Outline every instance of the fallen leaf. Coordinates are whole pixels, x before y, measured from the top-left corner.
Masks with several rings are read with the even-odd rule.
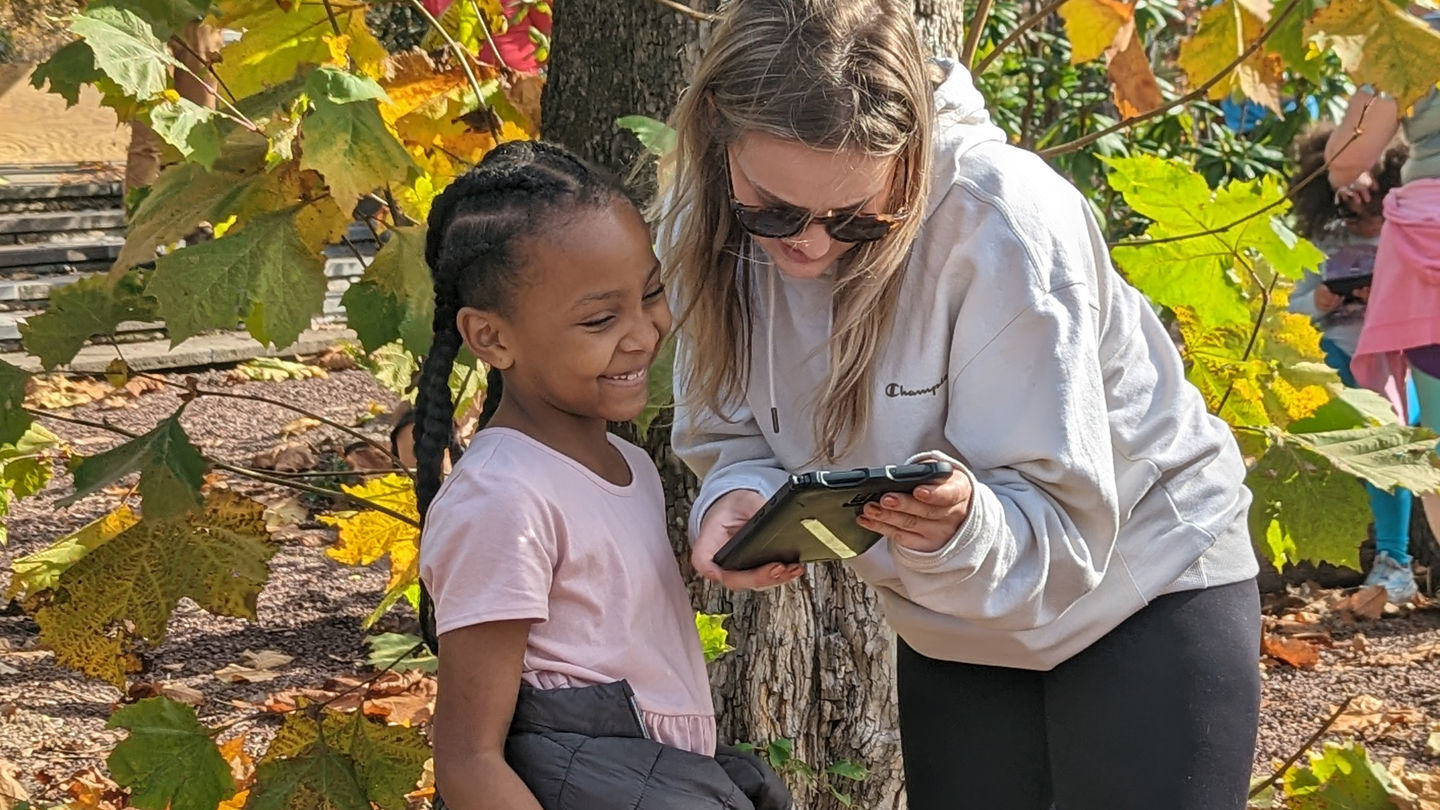
[[[75,407],[99,400],[114,393],[114,388],[105,381],[81,377],[71,377],[61,374],[33,375],[26,383],[26,396],[24,404],[32,408],[54,410]]]
[[[71,778],[62,789],[64,793],[71,797],[70,810],[118,810],[125,805],[126,795],[114,782],[93,768],[87,768]]]
[[[1337,717],[1331,728],[1333,732],[1357,736],[1371,741],[1395,733],[1403,728],[1412,727],[1425,722],[1425,715],[1420,709],[1409,707],[1387,707],[1386,701],[1371,695],[1360,695],[1352,700],[1346,711]]]
[[[5,662],[0,662],[0,676],[14,675],[19,674],[19,670],[4,663]]]
[[[1367,655],[1362,660],[1363,664],[1375,666],[1403,666],[1419,662],[1440,660],[1440,641],[1431,641],[1417,646],[1391,652],[1379,652]]]
[[[14,810],[30,798],[25,786],[18,781],[19,768],[8,760],[0,759],[0,810]]]
[[[289,441],[258,454],[251,460],[251,465],[260,469],[284,472],[304,472],[314,469],[319,462],[315,450],[305,441]]]
[[[282,426],[280,433],[284,437],[294,437],[310,431],[321,426],[322,422],[320,420],[310,417],[302,417]]]
[[[1433,757],[1440,757],[1440,724],[1431,730],[1427,738],[1426,748],[1427,754]]]
[[[230,765],[232,777],[237,785],[243,785],[248,783],[254,771],[254,759],[245,750],[246,736],[241,734],[219,745],[219,751],[223,759]]]
[[[358,368],[355,357],[342,346],[329,347],[313,360],[313,364],[318,366],[328,371],[336,371],[353,370]]]
[[[162,696],[196,707],[203,705],[207,700],[204,694],[194,688],[180,684],[165,683],[161,685],[159,692]]]
[[[1263,654],[1293,667],[1306,669],[1313,668],[1319,663],[1319,654],[1316,645],[1308,641],[1270,634],[1266,634],[1262,639],[1261,649]]]
[[[1337,612],[1347,614],[1357,620],[1373,621],[1379,619],[1383,612],[1387,603],[1387,594],[1383,586],[1376,585],[1361,589],[1341,600],[1334,608]]]
[[[215,677],[224,682],[241,684],[246,683],[261,683],[273,680],[280,674],[273,669],[289,664],[293,659],[289,656],[273,651],[252,652],[247,650],[241,654],[242,664],[232,663],[215,672]]]
[[[256,652],[246,650],[241,653],[242,660],[249,665],[258,669],[274,669],[288,665],[293,661],[293,657],[273,650],[263,650]]]
[[[395,468],[395,463],[388,454],[368,444],[363,444],[348,450],[345,454],[345,460],[353,470],[361,472],[383,472]]]
[[[292,527],[309,520],[309,510],[301,501],[297,495],[288,497],[282,500],[267,506],[265,512],[266,530],[272,534],[284,528]]]

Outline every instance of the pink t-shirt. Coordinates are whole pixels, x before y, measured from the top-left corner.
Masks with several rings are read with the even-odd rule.
[[[420,572],[433,599],[438,633],[488,621],[532,619],[522,678],[536,687],[550,689],[627,680],[633,689],[648,731],[660,743],[711,756],[716,744],[715,714],[692,609],[667,537],[665,500],[658,472],[643,450],[610,435],[630,467],[632,480],[626,487],[612,484],[574,460],[515,430],[491,427],[479,432],[443,485],[427,514],[420,555]]]

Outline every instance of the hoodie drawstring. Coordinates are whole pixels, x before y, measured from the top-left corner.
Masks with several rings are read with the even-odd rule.
[[[767,284],[768,290],[766,339],[767,347],[767,371],[770,406],[770,414],[773,432],[778,435],[781,429],[779,420],[775,386],[775,362],[774,329],[776,301],[775,274],[777,270],[772,264],[767,269]],[[750,242],[751,258],[753,263],[753,242]]]

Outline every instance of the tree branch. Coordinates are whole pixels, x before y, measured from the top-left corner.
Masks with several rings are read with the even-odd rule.
[[[332,490],[281,478],[265,472],[246,467],[201,455],[212,466],[253,480],[341,500],[362,509],[379,512],[413,527],[419,528],[418,520],[379,504],[342,491]],[[34,416],[110,432],[135,440],[139,435],[111,424],[43,411],[38,411],[27,407],[26,410]]]
[[[985,72],[993,62],[1026,33],[1040,24],[1057,11],[1067,0],[1052,0],[1033,15],[1023,21],[987,54],[975,66],[971,72],[977,76]]]
[[[1258,37],[1245,48],[1234,60],[1193,90],[1184,95],[1147,112],[1125,119],[1109,127],[1086,135],[1078,139],[1038,151],[1039,156],[1048,158],[1076,151],[1109,135],[1161,116],[1172,110],[1205,97],[1211,89],[1258,51],[1288,17],[1298,9],[1301,0],[1290,0],[1282,10],[1272,17],[1271,21]]]
[[[704,22],[711,22],[718,19],[718,15],[701,11],[676,1],[677,0],[653,0],[661,5],[690,17],[693,19]]]
[[[1280,277],[1278,273],[1272,276],[1269,284],[1265,285],[1259,278],[1252,265],[1241,256],[1237,254],[1234,258],[1245,267],[1254,282],[1264,291],[1259,310],[1254,323],[1245,349],[1241,357],[1242,362],[1249,359],[1256,343],[1269,307],[1270,301],[1274,288]],[[1234,383],[1232,378],[1215,410],[1217,417],[1221,414],[1233,391]]]
[[[969,70],[981,36],[994,6],[994,0],[979,0],[975,14],[970,22],[960,57],[960,64]]]
[[[1334,725],[1355,699],[1355,695],[1350,695],[1335,711],[1268,779],[1254,787],[1246,797],[1252,799],[1281,779],[1284,775],[1299,759],[1308,750]]]
[[[491,48],[499,67],[508,73],[512,71],[501,55],[497,44],[493,37],[488,20],[477,0],[468,0],[477,15],[477,19],[487,43]]]
[[[451,35],[430,12],[420,0],[406,0],[406,2],[422,16],[432,28],[438,32],[459,59],[460,65],[476,95],[477,104],[483,104],[483,90],[471,66],[469,52],[461,45]]]
[[[1262,215],[1294,199],[1303,189],[1323,175],[1328,174],[1329,167],[1360,137],[1364,134],[1363,125],[1365,115],[1374,101],[1373,97],[1362,109],[1354,132],[1334,155],[1290,188],[1283,197],[1229,223],[1211,229],[1162,238],[1145,238],[1109,243],[1111,248],[1135,247],[1176,242],[1220,234]]]
[[[198,63],[205,64],[207,71],[215,80],[217,87],[223,90],[232,102],[237,100],[236,96],[216,71],[213,62],[204,58],[187,42],[181,37],[173,37],[173,41],[178,42]]]

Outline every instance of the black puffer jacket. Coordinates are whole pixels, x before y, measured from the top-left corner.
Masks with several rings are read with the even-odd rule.
[[[713,759],[646,739],[629,683],[623,681],[597,686],[549,690],[522,687],[506,746],[506,759],[545,810],[789,810],[793,804],[788,789],[770,767],[753,754],[722,746]],[[437,810],[445,806],[437,799]]]

